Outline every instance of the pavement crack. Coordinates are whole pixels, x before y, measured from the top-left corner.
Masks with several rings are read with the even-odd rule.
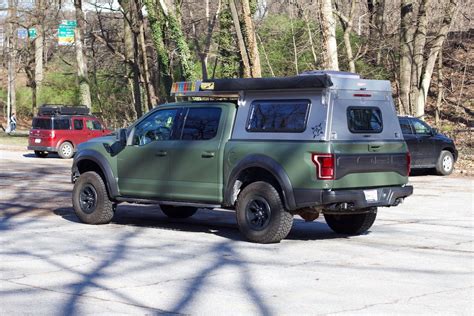
[[[106,299],[90,295],[86,293],[73,293],[62,291],[60,291],[48,288],[33,285],[19,282],[15,282],[11,280],[6,280],[6,282],[21,286],[25,286],[33,289],[42,290],[59,294],[74,296],[98,300],[103,302],[116,303],[122,304],[135,307],[151,310],[157,313],[163,314],[182,315],[189,315],[172,311],[169,311],[145,305],[137,304],[116,300]]]

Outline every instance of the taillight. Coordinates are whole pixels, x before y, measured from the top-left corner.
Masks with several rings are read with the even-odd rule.
[[[406,153],[407,167],[407,176],[411,175],[410,174],[411,168],[411,157],[410,152],[408,152]]]
[[[316,175],[317,179],[326,180],[334,180],[335,159],[333,154],[325,154],[313,153],[312,156],[312,160],[316,167],[317,171]]]

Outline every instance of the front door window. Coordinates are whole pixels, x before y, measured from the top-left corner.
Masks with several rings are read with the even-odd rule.
[[[166,109],[157,111],[146,118],[136,126],[133,138],[133,145],[143,146],[154,141],[167,140],[172,139],[173,135],[173,130],[178,111],[177,109]]]

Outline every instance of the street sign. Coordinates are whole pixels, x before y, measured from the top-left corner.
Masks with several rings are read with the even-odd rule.
[[[78,23],[74,20],[62,20],[61,24],[59,25],[58,32],[58,45],[61,46],[69,46],[73,45],[74,41],[74,31]]]
[[[37,36],[36,29],[34,28],[30,28],[28,29],[24,28],[20,28],[17,30],[18,38],[21,39],[25,39],[29,37],[31,39],[37,38],[35,37]]]
[[[28,31],[29,38],[33,39],[37,37],[37,33],[35,28],[29,28]]]

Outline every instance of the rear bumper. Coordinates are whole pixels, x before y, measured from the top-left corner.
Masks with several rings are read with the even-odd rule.
[[[30,145],[26,148],[29,150],[38,151],[42,151],[55,152],[58,150],[54,147],[42,146],[32,146]]]
[[[402,187],[384,187],[365,189],[337,190],[297,189],[294,190],[295,201],[297,208],[320,206],[330,210],[355,209],[359,209],[371,207],[386,206],[395,206],[402,202],[403,199],[409,196],[413,193],[413,186],[404,186]],[[377,198],[373,200],[367,200],[364,192],[371,191],[377,191]]]

